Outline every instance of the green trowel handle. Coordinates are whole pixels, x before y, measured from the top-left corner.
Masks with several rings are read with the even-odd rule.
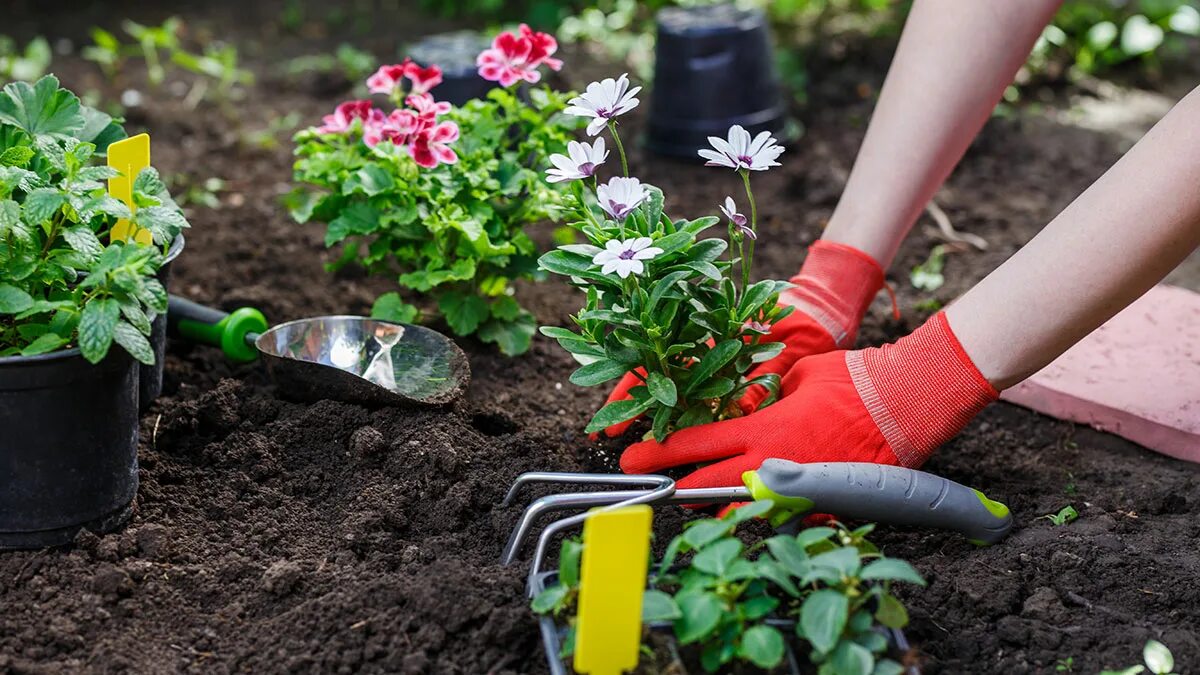
[[[259,310],[247,307],[228,313],[196,303],[181,297],[170,295],[167,315],[168,331],[172,335],[221,348],[228,359],[237,362],[254,361],[258,355],[257,349],[248,341],[247,336],[260,334],[268,329],[268,325],[265,318]]]
[[[768,459],[755,471],[744,473],[743,478],[754,499],[772,499],[781,507],[797,512],[831,513],[841,518],[905,525],[925,526],[960,532],[975,544],[984,545],[996,543],[1006,536],[1013,522],[1007,506],[988,498],[980,492],[936,475],[912,469],[868,463],[799,463],[778,459]]]

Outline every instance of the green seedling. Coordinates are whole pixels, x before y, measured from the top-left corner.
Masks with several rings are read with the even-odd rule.
[[[943,272],[946,250],[944,246],[938,245],[932,248],[926,261],[914,267],[910,274],[910,282],[914,288],[930,292],[937,290],[945,284]]]
[[[296,57],[285,62],[283,70],[285,75],[292,77],[314,72],[321,73],[339,74],[352,82],[360,80],[372,73],[378,62],[372,54],[358,49],[349,44],[340,44],[333,54],[326,53]]]
[[[823,672],[869,675],[873,673],[900,674],[902,665],[882,657],[888,642],[876,628],[906,626],[908,612],[889,590],[894,582],[925,584],[924,580],[906,561],[883,557],[865,538],[871,527],[850,531],[841,526],[809,528],[796,535],[779,535],[746,547],[734,534],[739,524],[769,513],[775,505],[765,499],[729,512],[722,518],[692,521],[669,545],[643,598],[643,623],[669,623],[678,643],[698,648],[702,666],[708,672],[720,672],[737,660],[769,670],[782,664],[787,639],[799,638],[811,646],[810,659]],[[560,582],[542,592],[532,603],[533,611],[570,622],[575,595],[577,582],[581,543],[565,543],[560,561]],[[795,619],[794,630],[771,625],[769,619]],[[570,655],[570,642],[564,642],[563,656]]]
[[[1055,665],[1055,672],[1074,672],[1074,657],[1067,657],[1067,658],[1058,660]]]
[[[126,136],[120,124],[107,115],[84,105],[52,76],[45,76],[32,85],[21,82],[8,84],[0,94],[0,267],[4,272],[0,286],[0,356],[42,354],[76,345],[92,364],[104,359],[114,341],[142,363],[153,364],[154,354],[147,339],[153,316],[166,310],[167,293],[154,277],[168,244],[188,224],[153,168],[144,169],[134,180],[132,194],[135,210],[109,195],[105,181],[120,174],[98,161],[110,144]],[[117,242],[104,244],[119,218],[152,232],[154,246]]]
[[[175,174],[170,182],[174,186],[183,190],[176,202],[181,206],[195,205],[208,209],[217,209],[221,205],[219,193],[226,189],[226,181],[218,177],[210,177],[198,183],[193,183],[186,174]]]
[[[1075,478],[1071,472],[1067,472],[1068,481],[1064,486],[1064,492],[1069,496],[1076,496],[1078,493],[1078,489]]]
[[[1143,651],[1144,665],[1136,665],[1120,670],[1104,670],[1099,675],[1137,675],[1144,672],[1148,672],[1158,675],[1179,675],[1174,670],[1174,659],[1170,649],[1160,642],[1152,639],[1145,644]]]
[[[0,35],[0,77],[6,80],[13,80],[31,82],[36,80],[46,73],[49,68],[52,58],[51,48],[45,38],[39,36],[32,39],[22,51],[11,38],[7,36]]]
[[[294,110],[284,115],[271,117],[266,128],[244,132],[239,139],[243,146],[265,150],[273,150],[279,146],[279,138],[294,131],[301,124],[301,115]]]
[[[1041,517],[1041,518],[1050,520],[1054,526],[1061,526],[1077,519],[1079,515],[1075,508],[1068,504],[1055,514],[1048,514]]]

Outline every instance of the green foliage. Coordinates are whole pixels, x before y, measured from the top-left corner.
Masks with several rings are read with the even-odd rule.
[[[153,364],[154,356],[147,339],[154,314],[166,311],[167,293],[154,277],[167,246],[188,224],[151,167],[138,174],[133,185],[134,212],[107,194],[106,181],[119,172],[96,161],[111,141],[124,137],[124,131],[111,117],[85,106],[52,76],[45,76],[32,85],[22,82],[9,83],[0,96],[0,279],[0,356],[41,354],[77,345],[85,358],[94,363],[104,358],[114,341],[140,361]],[[152,233],[156,246],[102,242],[120,217]]]
[[[945,279],[943,275],[945,256],[945,245],[936,245],[930,251],[929,256],[925,262],[914,267],[910,274],[910,281],[913,287],[917,289],[932,292],[944,285]]]
[[[377,64],[374,56],[349,44],[343,43],[332,53],[325,53],[295,57],[284,63],[283,72],[290,77],[294,77],[315,72],[320,73],[337,73],[351,81],[361,80],[373,72]]]
[[[39,36],[32,39],[22,51],[11,38],[0,34],[0,79],[6,80],[31,81],[37,80],[45,74],[49,68],[52,58],[51,48],[45,38]]]
[[[240,67],[238,53],[233,45],[209,40],[199,52],[187,50],[180,37],[185,24],[177,17],[171,17],[158,26],[146,26],[130,20],[122,21],[122,29],[133,42],[126,45],[113,33],[98,27],[92,29],[93,44],[82,48],[83,57],[98,64],[108,79],[114,80],[131,59],[140,59],[145,65],[148,82],[155,87],[162,85],[167,75],[167,63],[202,77],[187,98],[193,101],[204,96],[210,83],[214,84],[219,98],[223,100],[228,98],[236,86],[253,84],[252,72]]]
[[[747,547],[734,533],[739,523],[768,514],[775,506],[765,499],[729,512],[722,518],[692,521],[670,543],[643,597],[643,624],[669,626],[681,645],[694,645],[706,672],[721,672],[737,660],[769,670],[783,663],[787,641],[798,637],[811,647],[810,658],[822,674],[857,675],[900,671],[899,664],[881,657],[888,644],[879,627],[903,627],[908,621],[906,609],[890,591],[894,582],[924,584],[922,577],[903,560],[882,557],[865,538],[871,526],[852,531],[840,526],[811,528],[794,535],[778,535]],[[568,539],[560,556],[559,580],[533,599],[532,608],[538,614],[551,614],[571,624],[578,593],[578,566],[583,544]],[[678,559],[689,554],[691,560],[681,565]],[[793,626],[779,623],[780,618],[793,620]]]
[[[439,314],[457,335],[474,335],[512,356],[528,350],[536,326],[532,315],[516,303],[514,280],[540,278],[536,265],[537,247],[525,229],[556,215],[563,202],[563,189],[542,180],[550,153],[562,150],[579,122],[561,113],[571,95],[542,86],[531,90],[526,103],[512,90],[496,87],[487,96],[451,110],[445,118],[457,124],[461,135],[453,146],[459,161],[429,169],[419,167],[403,147],[384,142],[372,148],[363,143],[359,122],[350,133],[320,133],[309,128],[296,134],[295,190],[289,197],[290,210],[297,222],[326,222],[325,245],[343,247],[335,268],[355,261],[373,274],[395,274],[400,287],[431,302],[422,302],[422,312],[390,293],[374,305],[374,317],[407,322],[421,315],[429,319]]]
[[[1137,675],[1147,671],[1156,675],[1178,675],[1174,671],[1174,659],[1170,649],[1160,642],[1152,639],[1144,645],[1143,654],[1144,666],[1139,664],[1120,670],[1104,670],[1099,675]]]
[[[1079,515],[1072,505],[1067,505],[1054,514],[1049,514],[1040,517],[1049,520],[1056,526],[1061,526],[1077,519]]]

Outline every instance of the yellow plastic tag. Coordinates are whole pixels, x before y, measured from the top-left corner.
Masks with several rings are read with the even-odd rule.
[[[110,144],[107,152],[108,165],[120,171],[121,175],[109,179],[108,190],[111,196],[125,203],[132,211],[136,208],[133,203],[132,194],[133,183],[139,173],[145,168],[150,166],[150,139],[149,134],[144,133]],[[135,240],[143,244],[152,244],[152,237],[149,230],[140,229],[125,219],[119,219],[110,232],[110,242]]]
[[[642,631],[641,622],[643,594],[646,586],[652,509],[646,505],[636,505],[609,511],[599,511],[588,517],[583,528],[584,549],[582,559],[575,643],[574,670],[592,675],[618,675],[637,666]]]

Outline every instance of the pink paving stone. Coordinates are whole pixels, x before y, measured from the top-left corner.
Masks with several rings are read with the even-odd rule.
[[[1003,399],[1057,418],[1082,423],[1126,438],[1146,447],[1180,459],[1200,463],[1200,293],[1160,284],[1031,378],[1001,394]]]

